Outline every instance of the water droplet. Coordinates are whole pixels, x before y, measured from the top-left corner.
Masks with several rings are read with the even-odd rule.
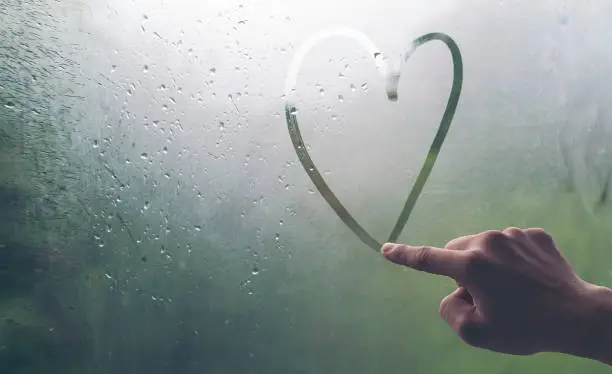
[[[280,239],[280,234],[276,233],[274,237],[274,240],[278,242]]]
[[[209,69],[209,71],[210,75],[214,76],[215,75],[217,71],[215,67],[213,67]]]
[[[284,220],[280,220],[279,223],[280,226],[283,226],[284,224]]]
[[[199,225],[195,225],[194,228],[196,231],[200,232],[202,229],[203,228]]]
[[[350,87],[351,91],[354,92],[356,91],[356,86],[353,84],[351,84]]]
[[[167,146],[164,146],[162,151],[163,151],[164,154],[167,154],[168,152],[168,150]]]
[[[368,86],[367,81],[365,84],[364,82],[361,86],[361,89],[365,92],[369,91],[368,90]]]
[[[98,243],[98,247],[101,248],[103,248],[105,245],[106,244],[102,241]]]
[[[290,114],[293,115],[297,115],[298,112],[296,108],[294,107],[292,107],[290,111]]]
[[[14,108],[15,106],[15,104],[13,102],[9,101],[7,103],[6,101],[5,107],[10,108]]]
[[[146,160],[148,157],[148,153],[144,152],[142,153],[141,154],[141,159]]]
[[[322,88],[321,87],[319,91],[320,95],[320,96],[324,96],[325,94],[325,90]]]
[[[95,149],[99,148],[99,143],[97,139],[94,139],[93,142],[92,147]]]
[[[256,265],[255,265],[252,270],[252,275],[258,275],[260,271],[259,267]]]
[[[344,102],[344,96],[340,94],[339,96],[338,94],[338,98],[339,102],[342,102],[340,103]]]
[[[148,65],[144,65],[143,68],[143,72],[146,73],[147,73],[149,69]]]
[[[143,209],[144,207],[144,210],[148,210],[150,206],[150,202],[149,201],[145,201],[144,205]]]

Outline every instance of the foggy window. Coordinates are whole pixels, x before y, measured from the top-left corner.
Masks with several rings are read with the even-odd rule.
[[[463,83],[456,112],[437,159],[397,242],[440,246],[458,236],[510,226],[546,228],[585,280],[612,285],[611,235],[612,115],[608,104],[612,62],[607,35],[612,4],[595,0],[588,9],[581,1],[449,1],[388,0],[383,2],[270,0],[248,1],[2,0],[0,6],[0,373],[187,373],[572,373],[605,369],[565,357],[535,357],[529,361],[493,355],[467,347],[438,319],[438,301],[455,287],[451,282],[392,267],[355,235],[335,213],[310,178],[293,146],[287,119],[297,118],[304,146],[323,179],[354,219],[380,244],[387,240],[430,149],[451,92],[454,68],[449,48],[438,40],[420,46],[400,65],[416,37],[442,32],[458,44],[463,62]],[[288,118],[284,105],[293,104]]]

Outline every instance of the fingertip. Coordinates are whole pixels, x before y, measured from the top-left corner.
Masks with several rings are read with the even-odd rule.
[[[383,255],[388,255],[392,253],[396,247],[396,244],[394,243],[386,243],[382,246],[381,251]]]
[[[410,247],[404,244],[390,243],[386,243],[382,248],[382,253],[385,258],[389,261],[395,264],[402,265],[407,265],[406,258],[406,249]]]

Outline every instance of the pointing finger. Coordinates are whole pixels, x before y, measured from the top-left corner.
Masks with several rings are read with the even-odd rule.
[[[466,267],[467,259],[466,252],[443,249],[425,246],[411,246],[403,244],[398,244],[388,243],[382,246],[382,254],[390,261],[396,264],[407,266],[416,270],[423,271],[429,273],[451,277],[460,282],[466,280]]]

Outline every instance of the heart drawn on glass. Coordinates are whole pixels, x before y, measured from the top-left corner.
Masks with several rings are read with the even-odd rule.
[[[382,245],[365,230],[353,217],[338,199],[327,184],[315,165],[306,148],[300,132],[297,116],[298,112],[292,100],[299,70],[304,57],[313,47],[324,39],[334,36],[345,36],[356,40],[367,50],[373,58],[381,75],[387,80],[387,98],[393,101],[398,100],[397,87],[400,77],[401,65],[395,72],[389,72],[388,67],[381,53],[370,39],[359,31],[349,28],[340,28],[321,32],[307,41],[297,53],[291,65],[287,76],[285,100],[285,116],[293,146],[304,168],[319,192],[340,218],[353,232],[359,239],[375,251],[379,250]],[[412,54],[418,47],[431,41],[438,40],[446,44],[451,54],[453,66],[453,79],[451,91],[439,127],[415,182],[405,202],[404,207],[397,220],[387,242],[395,242],[402,232],[432,170],[449,129],[457,107],[463,82],[463,66],[461,53],[457,45],[451,37],[443,33],[428,33],[414,40],[401,60],[402,64],[406,62]]]

